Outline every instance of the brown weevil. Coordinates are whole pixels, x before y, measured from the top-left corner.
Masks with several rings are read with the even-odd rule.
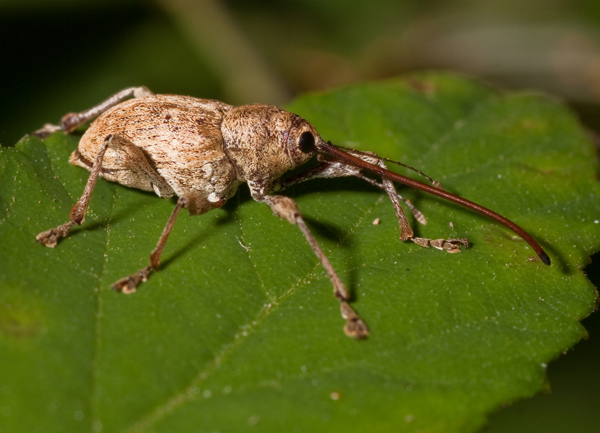
[[[221,206],[234,195],[240,183],[247,182],[253,200],[268,204],[276,215],[298,226],[332,281],[335,296],[340,299],[342,316],[346,321],[344,329],[347,335],[358,339],[368,336],[368,328],[349,303],[350,295],[309,229],[292,198],[272,193],[300,182],[319,177],[328,178],[356,176],[385,191],[391,200],[400,225],[400,240],[409,240],[425,247],[434,247],[454,254],[469,245],[466,239],[428,239],[415,237],[401,206],[399,197],[393,182],[398,182],[458,203],[502,223],[529,243],[544,263],[550,265],[549,257],[531,236],[511,221],[488,209],[442,190],[434,181],[432,186],[389,171],[385,163],[389,161],[371,153],[342,148],[324,141],[310,123],[299,116],[270,105],[253,104],[235,107],[218,101],[173,95],[155,95],[143,86],[125,89],[86,111],[64,115],[59,126],[49,124],[35,133],[41,137],[58,130],[69,133],[88,121],[95,119],[84,134],[70,158],[70,163],[86,168],[90,173],[82,195],[71,210],[69,222],[37,235],[37,242],[50,247],[56,246],[58,239],[67,235],[74,224],[82,225],[98,176],[134,188],[154,192],[161,198],[178,197],[176,205],[150,257],[150,265],[116,282],[113,287],[125,293],[131,293],[159,267],[161,254],[179,212],[184,208],[192,215],[202,214]],[[316,155],[318,163],[315,167],[285,179],[280,179],[283,174],[308,162]],[[404,200],[418,221],[424,222],[423,216],[408,200]],[[380,181],[367,177],[364,173],[381,176]]]

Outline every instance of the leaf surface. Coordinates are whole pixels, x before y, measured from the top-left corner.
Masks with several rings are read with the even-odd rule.
[[[427,217],[428,225],[416,227],[419,236],[434,238],[468,237],[473,246],[456,256],[400,242],[394,211],[385,195],[357,179],[314,180],[289,189],[330,260],[355,297],[353,304],[371,328],[371,337],[360,343],[345,337],[330,282],[297,228],[273,216],[267,205],[252,202],[245,186],[222,208],[199,217],[180,216],[165,250],[161,268],[130,297],[109,290],[113,282],[145,265],[173,207],[172,201],[99,180],[85,224],[51,250],[35,243],[35,234],[66,221],[70,208],[82,192],[88,172],[66,162],[78,139],[56,133],[43,142],[30,136],[0,154],[0,399],[0,424],[5,432],[105,431],[109,432],[376,431],[474,431],[485,422],[485,415],[501,405],[545,388],[545,365],[586,334],[578,321],[592,312],[596,292],[581,270],[600,245],[600,190],[596,180],[598,164],[593,147],[572,114],[556,102],[532,93],[503,94],[462,78],[440,73],[358,85],[299,98],[289,108],[311,121],[327,141],[376,153],[418,168],[443,183],[446,189],[497,211],[525,228],[542,244],[554,262],[545,267],[526,243],[493,221],[424,193],[401,190]]]

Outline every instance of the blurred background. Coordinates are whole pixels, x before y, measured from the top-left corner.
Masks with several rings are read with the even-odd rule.
[[[596,132],[600,130],[600,0],[373,0],[289,0],[285,1],[213,0],[0,0],[0,144],[8,146],[46,122],[57,122],[65,112],[83,110],[126,86],[145,85],[155,92],[183,94],[219,99],[232,104],[260,102],[284,105],[299,93],[326,89],[358,81],[380,79],[422,69],[447,69],[469,75],[505,90],[535,89],[557,97],[573,107],[597,144]],[[488,432],[597,432],[600,424],[600,320],[598,312],[582,322],[591,336],[548,367],[551,392],[506,407],[491,416]],[[600,271],[597,265],[585,269],[596,286],[600,285]]]

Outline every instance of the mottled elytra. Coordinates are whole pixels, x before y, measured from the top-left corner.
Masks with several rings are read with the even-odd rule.
[[[515,232],[530,244],[544,263],[550,265],[549,257],[532,237],[511,221],[486,208],[440,189],[387,170],[385,160],[372,153],[338,147],[324,141],[311,124],[297,115],[270,105],[253,104],[236,107],[218,101],[173,95],[155,95],[143,86],[123,90],[85,112],[65,114],[59,126],[48,124],[34,134],[43,137],[54,131],[71,132],[84,123],[95,119],[82,137],[77,149],[71,154],[70,163],[86,168],[90,173],[82,195],[72,208],[68,222],[38,235],[36,241],[49,247],[55,247],[59,238],[67,236],[74,224],[82,225],[98,176],[127,186],[154,192],[161,198],[178,197],[177,203],[150,257],[150,265],[116,282],[113,287],[124,293],[131,293],[159,267],[161,255],[179,212],[184,208],[192,215],[202,214],[221,206],[234,194],[241,183],[246,182],[254,200],[268,204],[276,215],[298,226],[331,279],[335,295],[340,301],[341,316],[346,320],[344,330],[347,335],[359,339],[368,336],[368,328],[349,303],[350,295],[309,229],[292,198],[272,193],[309,179],[356,176],[385,191],[391,200],[400,225],[400,239],[454,253],[469,245],[466,239],[430,239],[415,237],[401,206],[402,199],[419,222],[425,223],[423,215],[407,200],[398,195],[393,182],[399,182],[455,202],[496,220]],[[319,165],[291,177],[280,179],[283,174],[306,163],[316,155]],[[364,174],[380,175],[380,182]]]

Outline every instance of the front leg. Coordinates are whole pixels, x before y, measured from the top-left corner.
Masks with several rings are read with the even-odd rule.
[[[346,324],[344,328],[346,335],[356,339],[360,339],[365,338],[368,334],[368,328],[364,322],[349,304],[350,294],[342,282],[329,261],[321,249],[318,243],[306,224],[295,202],[291,198],[280,195],[267,195],[270,189],[270,185],[260,182],[248,181],[249,188],[252,196],[256,201],[267,203],[276,215],[298,226],[329,276],[334,288],[334,294],[340,301],[340,309],[342,317],[346,320]]]
[[[382,184],[362,174],[361,169],[343,163],[332,161],[325,161],[315,167],[306,171],[284,179],[278,179],[273,185],[273,191],[280,191],[311,179],[320,178],[331,178],[348,177],[353,176],[361,179],[380,189],[387,190]],[[412,202],[396,192],[397,198],[405,202],[407,206],[417,221],[424,225],[428,224],[425,217],[412,203]],[[370,158],[368,162],[372,162]]]
[[[427,248],[431,247],[451,253],[459,253],[462,246],[468,247],[469,245],[467,238],[447,239],[432,239],[415,237],[413,232],[400,205],[397,192],[394,184],[390,179],[383,178],[381,186],[388,195],[396,212],[400,227],[400,240],[405,241],[409,240],[423,247]],[[381,167],[386,168],[384,161],[378,158],[377,164]]]
[[[423,215],[410,201],[397,193],[394,183],[387,179],[382,179],[381,183],[364,175],[359,168],[341,162],[322,160],[323,162],[312,169],[283,180],[277,181],[276,190],[282,190],[292,185],[316,178],[333,178],[355,176],[386,192],[395,210],[400,228],[400,240],[405,241],[411,241],[425,248],[433,247],[451,253],[457,253],[461,251],[461,247],[469,247],[467,238],[446,239],[432,239],[415,237],[412,229],[400,204],[399,200],[403,200],[411,211],[416,220],[424,226],[427,222]],[[353,155],[373,164],[386,168],[385,162],[375,154],[363,152],[356,152],[348,151]]]

